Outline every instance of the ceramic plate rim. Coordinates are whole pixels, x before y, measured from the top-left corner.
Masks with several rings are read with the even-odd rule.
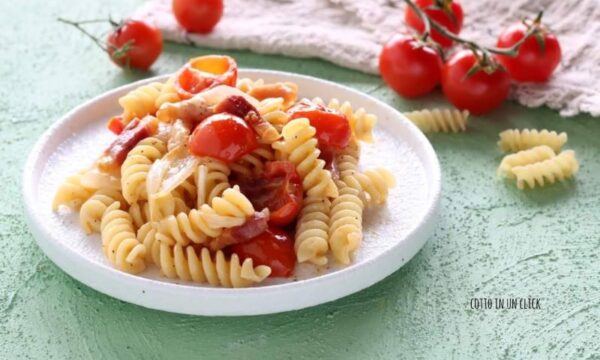
[[[288,306],[284,305],[267,308],[243,308],[229,309],[217,306],[210,309],[177,309],[163,303],[155,303],[147,296],[129,296],[125,293],[109,289],[99,284],[83,271],[75,272],[68,270],[76,263],[83,266],[93,274],[106,269],[80,255],[74,250],[59,241],[52,240],[50,236],[43,235],[44,224],[35,214],[33,207],[36,202],[32,197],[37,185],[33,177],[34,171],[40,164],[41,151],[49,142],[53,135],[72,120],[77,113],[103,99],[113,97],[116,93],[155,81],[164,80],[168,75],[161,75],[127,84],[103,93],[79,105],[61,117],[44,132],[32,148],[24,167],[22,189],[26,219],[38,245],[51,260],[70,276],[104,294],[145,307],[171,312],[195,315],[218,315],[229,316],[266,314],[294,310],[329,302],[359,291],[381,280],[396,271],[418,252],[431,234],[438,210],[441,190],[441,173],[438,159],[430,143],[420,130],[395,109],[383,102],[369,95],[349,87],[315,77],[282,71],[255,69],[240,69],[240,73],[248,77],[279,76],[283,79],[298,78],[322,83],[368,98],[379,106],[395,112],[402,124],[421,147],[419,160],[430,169],[424,169],[430,189],[425,210],[419,220],[406,235],[383,253],[368,259],[354,266],[301,281],[266,286],[237,289],[214,288],[164,282],[132,275],[113,269],[105,274],[97,273],[98,277],[114,278],[119,283],[144,286],[160,293],[164,291],[184,292],[189,291],[201,293],[218,298],[229,297],[234,294],[239,297],[260,295],[267,296],[288,291],[292,294],[301,287],[311,290],[318,289],[324,290],[327,284],[352,283],[343,279],[349,276],[354,276],[357,272],[368,273],[371,268],[370,275],[362,278],[348,286],[340,286],[338,291],[326,292],[325,296],[314,296],[303,298]],[[409,239],[417,242],[415,250],[401,263],[391,264],[389,259],[384,271],[374,271],[373,263],[387,256]],[[57,247],[62,247],[62,252],[66,249],[75,259],[66,259],[72,256],[57,256]]]

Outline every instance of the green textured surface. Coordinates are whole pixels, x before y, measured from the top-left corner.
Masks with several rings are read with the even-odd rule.
[[[378,358],[583,359],[600,358],[600,205],[599,120],[584,116],[564,120],[548,109],[530,110],[510,103],[491,116],[474,119],[468,134],[435,136],[431,138],[441,162],[444,179],[441,218],[434,235],[418,255],[403,268],[375,286],[339,301],[304,310],[268,316],[237,318],[214,318],[183,316],[149,310],[115,300],[76,282],[54,265],[41,253],[24,223],[20,195],[20,179],[25,156],[39,135],[57,118],[80,103],[114,87],[143,77],[172,71],[193,55],[211,52],[170,44],[150,74],[127,74],[114,67],[93,45],[78,33],[53,21],[59,15],[75,18],[93,18],[111,13],[122,16],[135,7],[139,2],[116,0],[98,2],[73,0],[49,2],[40,1],[0,1],[0,164],[0,203],[0,350],[0,358],[66,359],[71,358],[143,359],[190,358],[342,358],[373,359]],[[521,192],[494,177],[500,156],[495,147],[498,131],[510,127],[534,127],[568,131],[570,148],[575,149],[582,166],[576,180],[539,191]],[[285,70],[322,77],[362,90],[403,110],[442,102],[435,96],[419,103],[400,100],[376,78],[347,70],[316,60],[300,60],[230,51],[242,66]],[[529,297],[540,297],[542,310],[470,310],[469,301],[472,297]]]

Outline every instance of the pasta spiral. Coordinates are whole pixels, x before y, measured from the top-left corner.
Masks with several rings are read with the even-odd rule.
[[[206,221],[202,217],[200,211],[196,209],[192,209],[189,213],[182,212],[175,215],[170,215],[160,220],[158,224],[158,238],[162,241],[172,245],[176,243],[183,245],[188,245],[190,241],[197,244],[201,244],[206,242],[209,236],[214,237],[220,235],[221,230],[216,230],[210,227]]]
[[[175,103],[180,101],[181,99],[177,93],[174,83],[175,77],[170,77],[165,83],[160,90],[158,96],[156,97],[154,105],[156,109],[159,109],[162,104],[167,103]]]
[[[250,153],[245,155],[239,160],[235,163],[231,164],[231,170],[236,173],[243,176],[247,176],[258,175],[262,173],[264,169],[264,164],[265,162],[274,160],[274,155],[273,151],[271,147],[266,145],[262,145],[257,148]]]
[[[198,251],[192,246],[188,246],[184,247],[178,244],[173,246],[164,243],[160,243],[160,268],[164,275],[170,278],[178,278],[183,280],[204,283],[208,282],[210,285],[231,288],[247,287],[263,281],[270,275],[271,271],[270,267],[263,265],[254,267],[252,258],[248,258],[241,262],[237,254],[232,254],[228,261],[222,251],[217,252],[213,261],[208,248],[203,248]]]
[[[328,170],[324,169],[325,165],[325,161],[319,159],[320,151],[317,147],[316,130],[310,124],[307,118],[299,118],[291,121],[285,125],[282,132],[283,136],[283,140],[273,144],[273,148],[281,151],[284,156],[295,165],[300,176],[302,177],[304,189],[308,196],[317,197],[337,197],[337,189]]]
[[[138,88],[121,97],[118,101],[123,109],[123,113],[122,117],[124,122],[127,123],[134,118],[141,118],[144,116],[154,114],[157,110],[156,102],[163,88],[163,83],[154,82],[149,84],[141,86]]]
[[[85,187],[81,183],[83,172],[79,172],[79,173],[68,176],[63,183],[59,186],[52,203],[52,209],[56,212],[60,205],[64,205],[72,209],[76,210],[93,194],[93,190]]]
[[[498,145],[502,151],[509,151],[514,152],[531,148],[540,145],[546,145],[553,149],[555,152],[559,152],[562,146],[566,143],[568,138],[566,132],[558,133],[554,131],[549,131],[545,129],[539,131],[535,129],[526,129],[522,130],[516,129],[509,129],[499,133],[500,140],[498,141]]]
[[[196,175],[197,199],[197,207],[199,208],[204,204],[210,204],[215,197],[221,196],[224,191],[230,187],[228,178],[231,171],[225,163],[213,158],[203,158],[200,165],[197,170]]]
[[[454,132],[454,133],[467,131],[466,130],[469,113],[467,110],[434,109],[424,109],[424,110],[409,112],[403,114],[420,129],[425,133],[432,132]]]
[[[547,183],[554,184],[556,180],[563,181],[569,178],[578,171],[579,165],[575,157],[575,152],[572,150],[565,150],[556,156],[546,160],[532,164],[514,167],[512,170],[517,180],[517,187],[522,190],[527,187],[532,188],[538,186],[542,187]]]
[[[132,204],[140,199],[142,200],[147,199],[146,182],[146,178],[153,162],[163,156],[166,152],[166,145],[161,139],[150,137],[142,140],[129,152],[121,167],[121,181],[123,196],[128,203]]]
[[[247,218],[254,214],[255,211],[251,202],[245,195],[241,193],[238,185],[228,189],[223,192],[222,196],[212,199],[211,206],[204,204],[200,209],[200,216],[212,230],[220,231],[225,228],[229,228],[239,226],[245,222]]]
[[[111,263],[115,265],[118,269],[131,273],[139,273],[145,269],[145,263],[146,249],[143,244],[138,241],[134,229],[131,217],[127,212],[119,209],[121,203],[115,202],[105,210],[102,217],[101,224],[101,234],[104,253]]]
[[[123,198],[119,190],[109,189],[100,189],[93,194],[81,207],[79,214],[81,226],[87,234],[100,231],[100,227],[102,216],[107,207],[116,201],[123,203]]]
[[[253,80],[249,78],[243,78],[237,80],[236,87],[240,90],[245,93],[249,93],[255,87],[264,85],[264,80],[262,79]]]
[[[317,97],[312,100],[314,102],[318,104],[324,105],[332,109],[337,110],[344,114],[348,120],[354,136],[359,140],[370,143],[373,143],[374,139],[372,133],[372,131],[377,121],[377,117],[375,115],[367,113],[364,108],[359,108],[358,110],[354,111],[350,103],[346,101],[342,103],[337,99],[333,98],[326,104],[322,99]]]
[[[512,171],[514,167],[527,165],[546,160],[555,156],[555,152],[549,147],[545,145],[541,145],[530,149],[521,151],[514,154],[506,155],[498,168],[498,174],[511,179],[515,177]]]
[[[139,229],[146,223],[150,221],[150,214],[149,203],[146,201],[137,201],[129,207],[128,211],[136,228]]]
[[[188,212],[189,208],[187,205],[183,196],[180,192],[175,191],[165,194],[153,194],[148,202],[149,206],[149,214],[150,216],[148,220],[154,222],[158,221],[168,216],[180,213],[181,212]]]
[[[360,245],[362,238],[362,215],[364,206],[362,201],[359,197],[359,191],[353,188],[346,186],[343,182],[339,182],[340,188],[340,196],[332,201],[329,222],[329,244],[336,261],[343,264],[349,264],[351,260],[350,256]]]
[[[157,238],[157,232],[152,223],[148,222],[139,227],[137,231],[137,235],[136,235],[138,242],[142,243],[146,249],[145,258],[146,264],[153,264],[160,265],[160,243]]]
[[[331,202],[326,198],[309,197],[304,199],[304,204],[297,221],[295,239],[295,249],[298,262],[302,263],[307,261],[317,265],[325,265],[328,261],[326,256],[329,247],[328,242],[329,220],[329,215]]]

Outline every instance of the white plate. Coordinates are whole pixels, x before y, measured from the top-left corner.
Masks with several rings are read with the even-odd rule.
[[[311,265],[297,266],[295,279],[269,279],[263,286],[241,289],[217,288],[168,279],[160,276],[158,270],[147,271],[136,276],[115,270],[102,255],[100,235],[87,236],[80,228],[77,214],[54,214],[51,209],[51,201],[58,186],[66,176],[90,164],[111,141],[112,135],[104,128],[107,118],[120,112],[117,99],[129,91],[147,82],[167,79],[163,76],[126,85],[98,97],[74,109],[54,124],[41,138],[32,150],[24,170],[23,191],[29,225],[40,247],[54,263],[77,280],[101,292],[119,299],[146,307],[172,312],[199,315],[249,315],[281,312],[308,307],[337,299],[365,288],[385,278],[411,259],[423,245],[433,229],[440,195],[440,171],[437,157],[425,136],[396,110],[370,96],[334,83],[310,77],[281,72],[258,70],[240,70],[240,77],[263,78],[267,81],[292,81],[298,83],[301,97],[337,98],[350,101],[355,108],[362,107],[378,116],[375,145],[364,145],[361,160],[361,167],[385,166],[393,172],[398,184],[392,189],[387,206],[367,211],[364,221],[364,241],[352,265],[345,267],[334,266],[318,271]]]

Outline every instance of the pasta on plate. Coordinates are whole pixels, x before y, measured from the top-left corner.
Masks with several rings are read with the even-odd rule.
[[[362,169],[360,162],[361,142],[374,143],[373,131],[377,118],[362,108],[354,109],[348,101],[298,98],[298,85],[284,81],[271,83],[260,79],[237,79],[237,66],[231,57],[212,55],[193,59],[180,71],[163,82],[154,82],[138,88],[118,99],[124,112],[108,120],[107,128],[117,136],[92,165],[69,177],[58,187],[52,206],[55,211],[65,207],[78,212],[81,226],[85,234],[100,233],[103,252],[109,264],[122,271],[137,275],[149,267],[158,267],[164,277],[223,287],[245,287],[263,283],[268,277],[292,277],[296,263],[309,263],[319,268],[333,261],[342,265],[350,265],[363,240],[363,213],[371,207],[383,205],[396,180],[385,168]],[[516,171],[525,163],[517,159],[511,163]]]

